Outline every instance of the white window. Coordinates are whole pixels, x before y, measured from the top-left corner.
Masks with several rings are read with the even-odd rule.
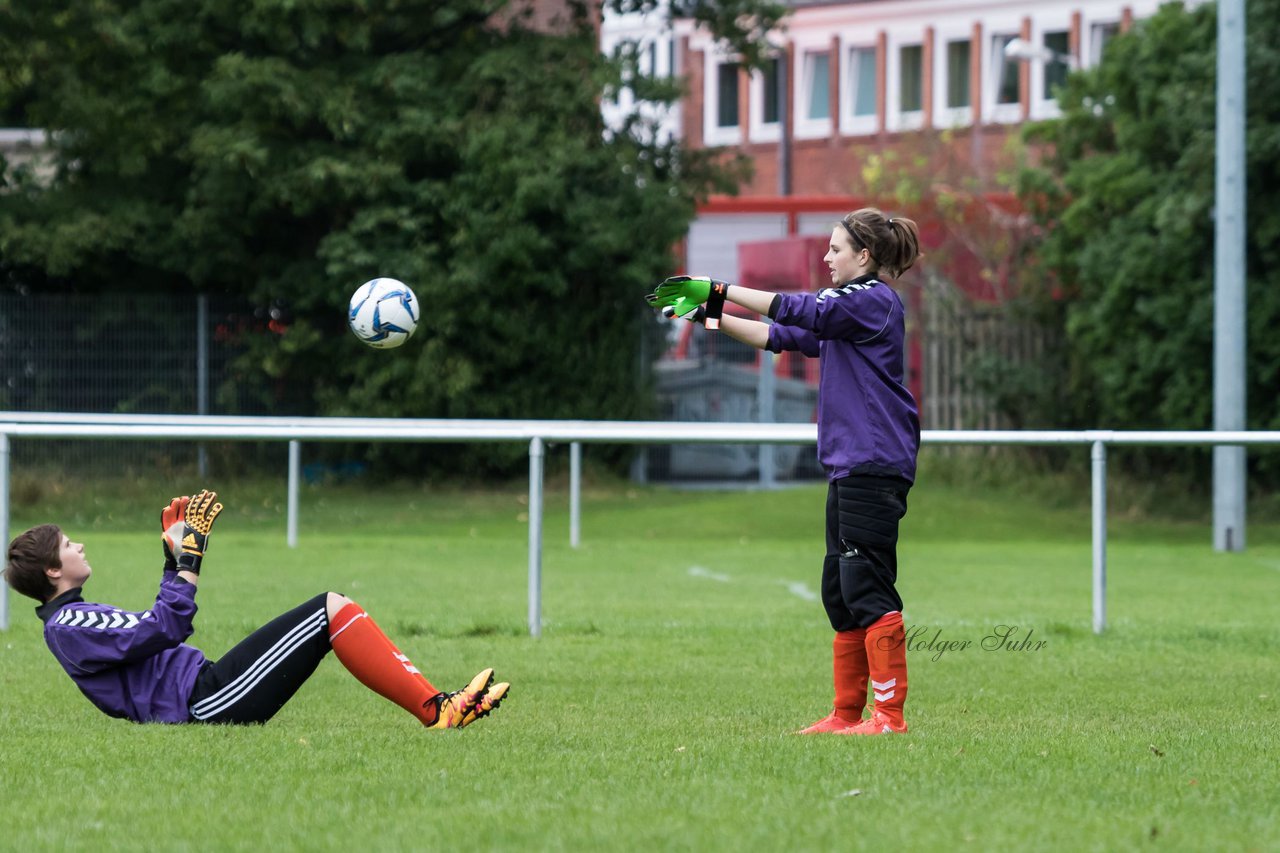
[[[923,47],[919,45],[907,45],[901,47],[899,53],[900,60],[899,69],[899,105],[902,112],[917,112],[923,109]]]
[[[774,58],[766,61],[763,71],[752,74],[750,121],[751,119],[750,139],[757,142],[777,141],[781,136],[781,116],[780,79],[783,59]]]
[[[735,63],[721,63],[716,68],[716,127],[720,129],[739,127],[739,66]]]
[[[972,121],[972,96],[971,88],[972,38],[948,38],[944,36],[941,40],[940,56],[935,62],[935,124],[942,127],[967,125]]]
[[[832,127],[830,104],[830,52],[825,50],[812,50],[803,52],[797,108],[796,136],[812,138],[829,135]]]
[[[914,42],[906,44],[890,40],[890,49],[888,53],[888,78],[884,87],[887,103],[887,127],[893,131],[909,131],[924,125],[924,46]]]
[[[739,111],[739,63],[730,59],[717,59],[708,54],[704,87],[704,142],[710,146],[739,144],[742,140]]]
[[[946,96],[946,108],[951,109],[971,109],[971,94],[970,90],[971,74],[971,39],[948,41],[946,48],[946,64],[947,84],[945,88]]]
[[[1057,101],[1057,90],[1065,84],[1067,75],[1071,69],[1070,38],[1068,31],[1051,31],[1044,33],[1043,38],[1046,60],[1043,67],[1043,77],[1041,89],[1043,101]]]
[[[877,115],[879,83],[877,76],[878,62],[877,49],[873,46],[853,46],[848,51],[842,101],[842,128],[849,133],[871,133],[877,130]]]
[[[830,68],[829,64],[830,56],[828,52],[814,52],[806,55],[805,117],[813,120],[830,119],[830,107],[829,88]]]
[[[1091,65],[1095,66],[1100,63],[1106,46],[1111,39],[1119,33],[1120,27],[1118,22],[1100,22],[1091,24],[1090,31],[1090,45],[1088,54]]]
[[[1006,56],[1006,48],[1018,35],[1014,33],[1000,33],[992,36],[989,43],[989,59],[986,64],[987,80],[984,89],[985,112],[994,122],[1015,122],[1021,119],[1021,61]]]

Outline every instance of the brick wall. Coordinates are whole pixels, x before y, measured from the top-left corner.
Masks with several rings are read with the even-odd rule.
[[[867,189],[860,175],[869,155],[897,151],[907,158],[928,150],[931,161],[923,173],[963,170],[965,178],[976,178],[981,189],[998,190],[995,176],[1010,165],[1006,144],[1020,133],[1021,123],[1043,116],[1044,101],[1033,102],[1033,85],[1039,85],[1029,61],[1017,65],[1020,102],[999,107],[997,116],[988,115],[992,68],[983,68],[983,50],[988,50],[994,33],[1009,32],[1035,44],[1044,26],[1066,29],[1069,52],[1080,61],[1082,40],[1088,23],[1078,7],[1063,19],[1061,10],[1044,23],[1038,6],[1025,11],[995,19],[996,25],[975,20],[966,31],[971,43],[968,80],[971,104],[966,125],[948,130],[937,129],[950,119],[939,115],[936,69],[945,70],[947,39],[956,37],[955,21],[942,30],[929,23],[920,27],[922,107],[914,120],[921,128],[907,130],[891,112],[888,72],[891,50],[897,49],[882,25],[874,37],[878,84],[873,132],[842,132],[841,126],[821,138],[793,138],[790,148],[790,184],[785,188],[780,185],[780,142],[750,142],[746,129],[751,127],[750,77],[742,72],[739,89],[739,127],[744,130],[739,143],[719,146],[726,154],[743,153],[753,162],[755,175],[739,189],[743,196],[818,195],[859,194]],[[681,103],[682,133],[690,147],[705,147],[704,118],[707,76],[716,67],[703,49],[707,43],[683,36],[678,46],[679,66],[688,83],[687,95]],[[845,75],[848,43],[833,35],[830,40],[828,89],[831,117],[841,115],[840,83]],[[1093,15],[1114,14],[1122,31],[1131,27],[1135,12],[1130,4],[1080,1]],[[789,80],[795,81],[802,70],[794,38],[784,46]],[[788,97],[785,121],[795,117],[794,97]],[[812,32],[805,46],[813,51]]]

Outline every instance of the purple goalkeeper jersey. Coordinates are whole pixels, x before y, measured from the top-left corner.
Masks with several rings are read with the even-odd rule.
[[[905,384],[905,312],[901,298],[887,284],[867,274],[836,288],[827,288],[816,294],[778,294],[766,348],[773,352],[796,351],[821,359],[817,409],[818,454],[831,482],[854,474],[897,474],[914,483],[920,433],[917,404]]]
[[[44,639],[55,657],[91,702],[108,715],[138,722],[182,723],[190,721],[189,699],[195,680],[206,660],[202,652],[182,642],[193,633],[192,621],[197,609],[194,598],[197,588],[167,571],[163,576],[153,609],[137,613],[101,604],[85,602],[78,587],[68,591],[35,609],[44,624]]]

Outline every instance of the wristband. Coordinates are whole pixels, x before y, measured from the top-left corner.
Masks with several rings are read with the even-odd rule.
[[[719,327],[728,287],[727,283],[713,280],[706,306],[705,328],[716,331]]]

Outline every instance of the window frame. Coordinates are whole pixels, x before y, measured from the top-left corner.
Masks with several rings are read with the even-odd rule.
[[[1046,97],[1044,92],[1047,66],[1050,60],[1032,60],[1030,64],[1029,84],[1030,88],[1030,120],[1052,119],[1061,116],[1061,111],[1056,99]],[[1033,20],[1033,30],[1030,42],[1039,49],[1047,47],[1045,40],[1049,34],[1058,33],[1066,34],[1068,50],[1063,52],[1069,53],[1071,24],[1070,20],[1065,16],[1043,15],[1039,18]]]
[[[1018,99],[1009,103],[998,103],[1001,67],[1006,63],[1002,47],[996,48],[998,38],[1010,40],[1021,37],[1021,21],[992,21],[984,35],[982,63],[982,100],[984,121],[1007,124],[1022,122],[1021,107],[1022,93],[1020,84],[1018,88]],[[1021,64],[1016,60],[1009,64],[1016,72]]]
[[[878,79],[879,63],[879,48],[877,42],[841,42],[842,72],[839,79],[840,93],[839,99],[841,132],[848,135],[867,135],[876,133],[879,129],[878,108],[866,115],[856,115],[854,111],[858,86],[854,76],[859,71],[859,64],[854,62],[855,53],[861,51],[869,51],[873,58],[877,73],[874,88],[877,104],[883,90],[884,81]]]
[[[743,140],[742,116],[738,115],[738,124],[730,126],[719,125],[720,102],[719,85],[721,68],[727,65],[731,65],[738,69],[741,63],[737,56],[715,53],[708,51],[706,55],[703,91],[703,143],[709,147],[717,147],[741,144]],[[736,96],[740,98],[740,90],[735,85]]]
[[[830,136],[835,128],[834,117],[830,115],[830,72],[832,59],[831,42],[827,41],[796,45],[795,54],[799,61],[800,70],[790,88],[794,99],[793,123],[794,135],[797,139],[810,139]],[[814,63],[810,63],[810,58],[825,54],[827,61],[826,75],[827,79],[828,116],[822,118],[813,118],[809,116],[809,110],[815,73]]]
[[[924,29],[913,30],[891,31],[887,33],[886,46],[887,56],[885,80],[883,89],[886,109],[886,131],[909,131],[924,128],[924,58],[925,36]],[[921,89],[919,110],[906,111],[902,108],[901,88],[903,75],[902,50],[913,47],[920,48],[920,62],[919,77]]]
[[[1121,30],[1121,21],[1117,19],[1104,18],[1100,19],[1091,19],[1081,23],[1081,39],[1088,42],[1081,46],[1081,58],[1087,57],[1088,65],[1092,67],[1100,64],[1106,41],[1120,34]],[[1101,38],[1100,34],[1107,28],[1115,30],[1105,39]]]
[[[753,142],[775,142],[781,139],[782,122],[786,118],[779,102],[779,116],[775,121],[769,122],[764,120],[765,89],[768,78],[764,72],[753,71],[750,76],[750,117],[749,139]],[[786,62],[785,55],[773,59],[780,64]]]
[[[975,93],[972,89],[971,80],[974,44],[972,29],[947,29],[935,33],[934,91],[934,125],[940,128],[968,126],[972,124]],[[950,75],[950,45],[961,42],[968,43],[969,55],[964,71],[969,103],[963,106],[950,106],[948,102]]]
[[[1047,29],[1041,33],[1040,43],[1047,50],[1060,56],[1070,56],[1070,30]],[[1046,102],[1056,102],[1057,98],[1051,92],[1049,88],[1049,72],[1051,66],[1061,66],[1064,70],[1063,79],[1072,72],[1071,63],[1049,58],[1043,65],[1043,72],[1041,76],[1041,83],[1037,90],[1042,100]],[[1048,38],[1058,35],[1066,37],[1062,50],[1057,50],[1048,44]]]

